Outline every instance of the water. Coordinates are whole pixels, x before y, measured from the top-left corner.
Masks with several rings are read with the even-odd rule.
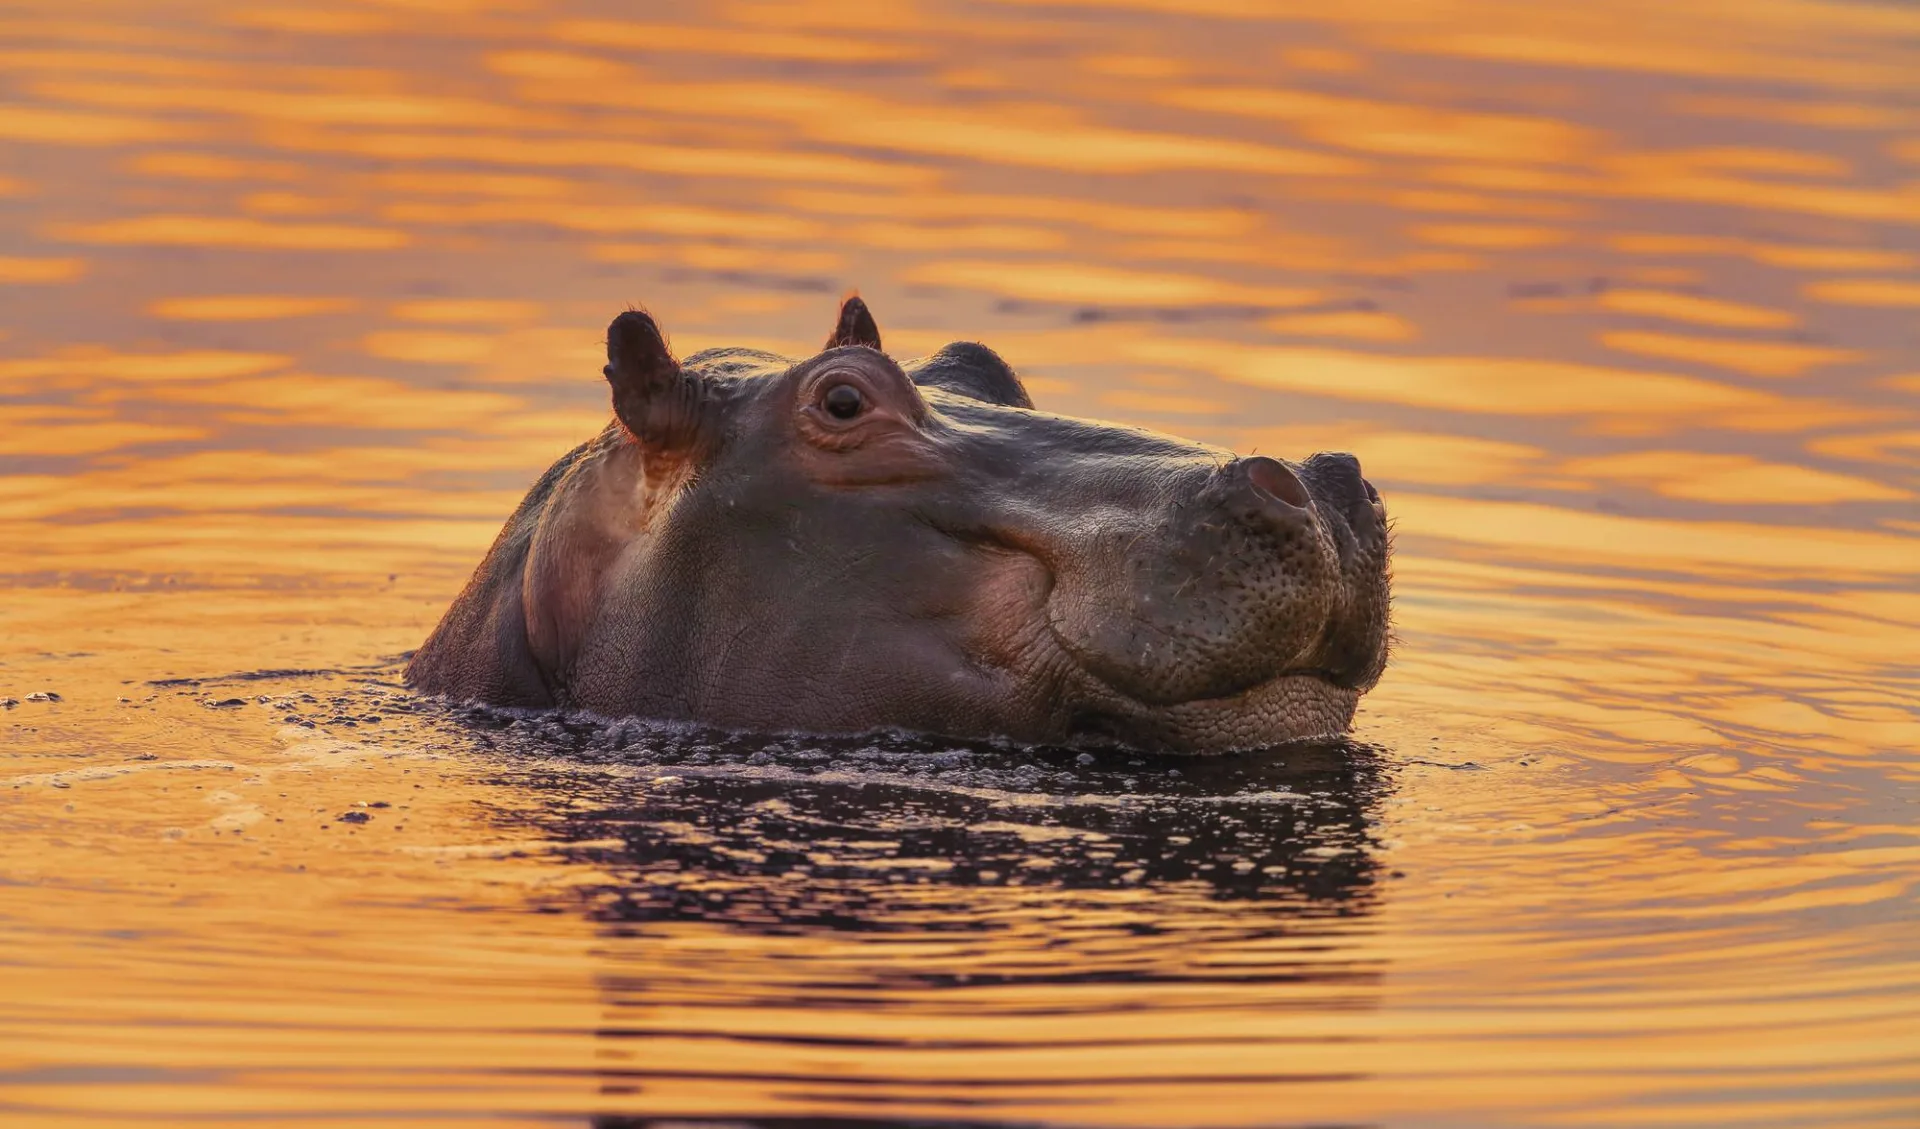
[[[0,1120],[10,1124],[631,1124],[627,1118],[944,1120],[970,1124],[1533,1126],[1890,1126],[1920,1123],[1920,506],[1920,13],[1907,4],[1132,3],[595,5],[451,0],[211,5],[13,2],[0,9],[0,576],[0,831]],[[857,285],[897,356],[978,337],[1020,366],[1041,405],[1282,455],[1353,449],[1397,516],[1397,657],[1347,745],[1202,762],[886,741],[826,743],[454,710],[407,695],[397,674],[537,471],[606,419],[599,336],[614,311],[644,301],[683,353],[729,343],[808,353]]]

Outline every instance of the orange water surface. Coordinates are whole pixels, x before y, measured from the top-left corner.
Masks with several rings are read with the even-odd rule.
[[[611,0],[12,0],[0,5],[0,697],[0,1029],[0,1123],[10,1125],[637,1125],[649,1118],[1178,1126],[1916,1126],[1920,1111],[1920,7],[1867,0],[1261,0],[616,3]],[[898,357],[983,339],[1022,370],[1041,405],[1285,456],[1355,451],[1397,520],[1396,657],[1347,746],[1205,762],[1036,755],[908,741],[763,740],[456,711],[403,690],[398,657],[422,639],[532,478],[607,419],[600,336],[613,312],[644,301],[685,352],[727,343],[809,353],[857,286]]]

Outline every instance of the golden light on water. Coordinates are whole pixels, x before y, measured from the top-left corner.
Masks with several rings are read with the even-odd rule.
[[[864,1117],[1135,1125],[1908,1125],[1920,1118],[1920,152],[1920,12],[1832,0],[1307,3],[1170,0],[839,5],[756,1],[633,10],[572,0],[24,3],[0,14],[0,633],[0,1123],[586,1124],[591,1117]],[[726,344],[811,353],[840,294],[858,288],[897,357],[980,339],[1019,367],[1039,404],[1278,456],[1355,451],[1396,520],[1396,658],[1344,754],[1292,763],[1074,765],[877,744],[601,748],[556,725],[436,714],[397,687],[397,656],[419,643],[535,476],[607,419],[602,332],[613,312],[644,302],[683,353]]]

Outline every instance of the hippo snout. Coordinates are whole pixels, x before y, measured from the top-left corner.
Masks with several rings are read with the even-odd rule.
[[[1327,522],[1309,480],[1280,460],[1253,455],[1208,468],[1161,509],[1147,508],[1093,536],[1078,541],[1062,557],[1049,609],[1053,630],[1081,667],[1136,702],[1158,705],[1231,696],[1292,668],[1323,636],[1327,617],[1338,601],[1341,557]]]

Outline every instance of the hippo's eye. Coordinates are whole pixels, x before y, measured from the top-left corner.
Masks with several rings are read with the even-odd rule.
[[[837,419],[850,420],[858,416],[864,406],[864,396],[860,389],[850,384],[838,384],[829,389],[822,398],[822,403],[828,413]]]

